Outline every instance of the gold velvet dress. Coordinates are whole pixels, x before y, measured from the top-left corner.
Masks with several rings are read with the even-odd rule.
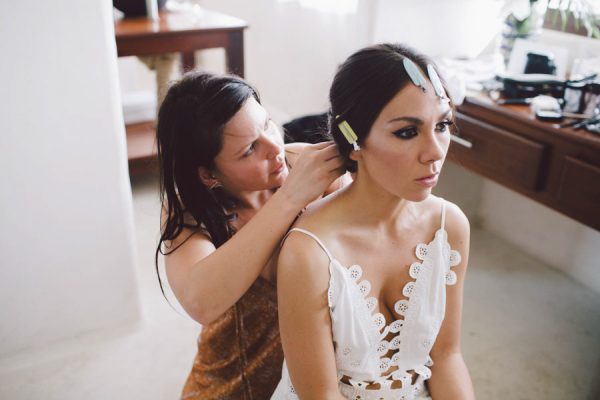
[[[183,389],[182,399],[203,400],[254,400],[269,399],[281,377],[283,358],[278,326],[276,286],[260,276],[237,303],[217,319],[202,329],[198,344],[198,350],[192,370]]]

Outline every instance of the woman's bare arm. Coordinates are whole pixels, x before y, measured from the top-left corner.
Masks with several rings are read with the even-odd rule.
[[[447,297],[445,317],[431,353],[434,364],[432,368],[432,376],[428,384],[433,400],[453,400],[457,399],[464,400],[470,400],[475,399],[472,382],[461,352],[460,340],[464,281],[468,262],[470,235],[469,221],[460,209],[451,203],[447,203],[446,222],[446,229],[448,233],[448,240],[452,248],[461,254],[461,263],[451,269],[457,273],[457,283],[452,286],[447,286]]]
[[[310,238],[298,233],[292,233],[286,241],[279,256],[277,277],[280,331],[286,361],[292,382],[300,399],[328,400],[343,399],[338,389],[336,367],[330,317],[327,296],[329,278],[328,259],[322,249]]]
[[[221,315],[241,297],[257,278],[269,260],[280,241],[299,212],[311,201],[320,195],[340,174],[341,161],[337,156],[336,146],[328,142],[306,148],[296,162],[295,167],[282,186],[267,202],[247,224],[217,250],[208,237],[201,234],[194,234],[186,228],[169,246],[175,248],[181,244],[179,248],[165,257],[166,270],[169,283],[178,300],[189,315],[202,324],[207,324]]]

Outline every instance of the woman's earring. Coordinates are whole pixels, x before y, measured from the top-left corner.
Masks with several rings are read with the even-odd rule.
[[[222,187],[222,184],[220,182],[216,181],[210,185],[208,189],[211,190],[215,189],[219,187]]]
[[[214,175],[211,175],[210,178],[215,180],[214,181],[208,188],[210,190],[217,189],[215,188],[222,187],[222,184],[218,181]]]

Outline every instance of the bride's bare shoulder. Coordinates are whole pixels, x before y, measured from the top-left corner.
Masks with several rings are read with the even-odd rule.
[[[470,233],[470,223],[467,217],[461,208],[457,205],[449,200],[434,196],[430,196],[424,203],[424,209],[429,216],[428,219],[432,227],[436,230],[441,228],[442,212],[445,208],[444,229],[447,234],[447,239],[452,248],[461,248],[468,252]]]
[[[299,228],[303,231],[298,231],[293,229],[288,233],[282,242],[278,257],[277,268],[278,282],[302,282],[307,285],[307,280],[312,281],[311,285],[318,281],[324,286],[328,278],[328,271],[327,267],[331,261],[327,252],[322,244],[323,233],[314,222],[314,210],[308,210],[300,217],[293,228]]]
[[[313,231],[318,234],[324,234],[329,230],[338,226],[343,218],[341,207],[340,195],[343,190],[331,194],[312,203],[307,207],[297,220],[294,226],[308,230]]]

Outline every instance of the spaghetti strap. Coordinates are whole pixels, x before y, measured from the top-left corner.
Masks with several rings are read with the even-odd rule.
[[[316,235],[308,231],[301,228],[293,228],[288,231],[288,232],[283,239],[282,242],[283,243],[289,235],[291,233],[295,231],[302,233],[313,238],[326,254],[331,262],[333,258],[330,253],[326,247]]]
[[[441,198],[442,202],[441,222],[441,228],[439,229],[444,230],[445,228],[445,219],[446,203],[445,199]]]

